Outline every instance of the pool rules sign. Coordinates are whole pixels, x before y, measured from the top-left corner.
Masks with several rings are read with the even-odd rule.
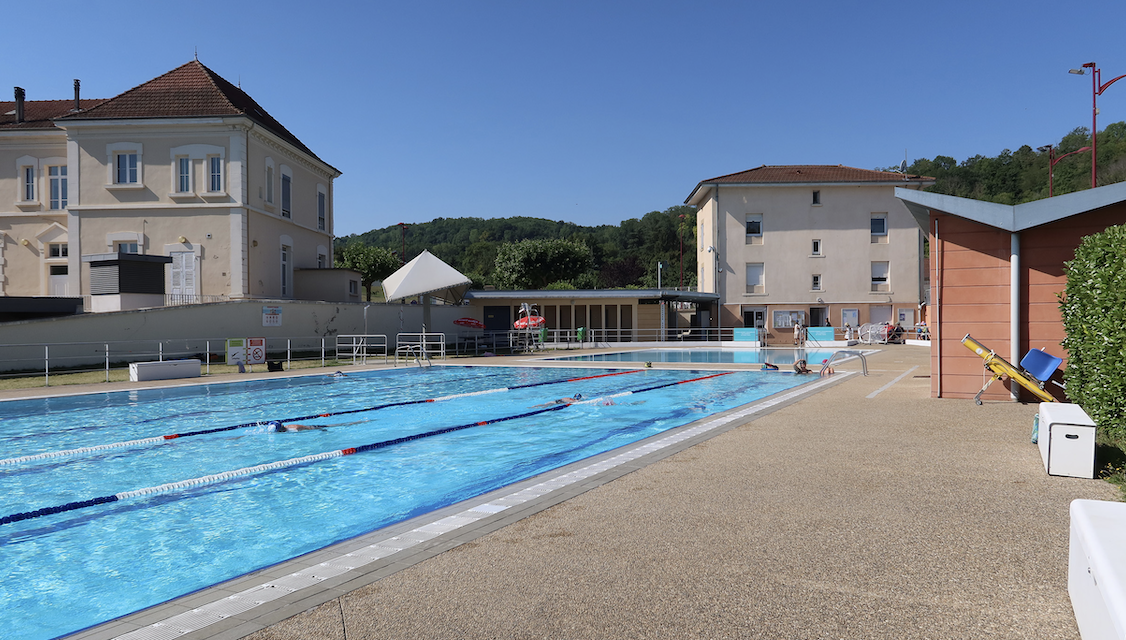
[[[262,306],[262,327],[273,327],[282,326],[282,307],[278,306]]]

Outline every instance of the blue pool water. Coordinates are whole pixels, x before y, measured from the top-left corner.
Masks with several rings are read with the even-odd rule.
[[[759,364],[766,362],[782,366],[793,365],[797,359],[806,359],[811,367],[829,358],[835,352],[831,350],[815,350],[776,348],[754,349],[733,349],[698,347],[699,348],[652,349],[548,358],[554,360],[600,362],[629,362],[633,363],[650,362],[706,364]]]
[[[9,640],[41,640],[82,629],[207,586],[448,505],[798,385],[805,380],[787,373],[739,372],[616,398],[614,404],[575,404],[559,410],[407,442],[372,451],[0,525],[0,624]],[[711,375],[716,372],[643,370],[622,375],[562,382],[572,378],[620,372],[602,369],[438,367],[364,373],[336,379],[322,376],[102,394],[0,403],[0,460],[221,427],[547,382],[553,384],[302,421],[334,427],[283,434],[255,425],[224,432],[0,465],[0,517],[394,438],[535,411],[534,406],[577,393],[593,398]]]

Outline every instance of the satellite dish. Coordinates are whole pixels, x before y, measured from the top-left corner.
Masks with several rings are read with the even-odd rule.
[[[900,168],[900,172],[902,173],[906,173],[907,169],[907,162],[905,158],[901,163]]]

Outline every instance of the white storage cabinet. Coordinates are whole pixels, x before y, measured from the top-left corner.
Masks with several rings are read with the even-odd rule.
[[[1094,478],[1096,425],[1081,407],[1075,404],[1063,403],[1041,403],[1039,409],[1038,446],[1048,475]]]

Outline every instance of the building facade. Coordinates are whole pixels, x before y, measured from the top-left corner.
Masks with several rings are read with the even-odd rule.
[[[856,328],[865,323],[898,322],[908,329],[919,320],[924,299],[923,231],[894,193],[896,187],[919,189],[934,183],[932,178],[838,166],[800,165],[796,166],[768,166],[700,181],[684,203],[697,207],[697,255],[699,291],[719,294],[718,317],[707,319],[712,327],[756,327],[765,331],[767,343],[792,337],[794,324]]]
[[[333,181],[341,172],[319,158],[243,91],[195,60],[115,97],[103,100],[81,100],[76,80],[74,100],[28,101],[17,87],[14,102],[0,102],[0,296],[82,296],[91,294],[89,256],[118,252],[170,257],[165,273],[165,292],[173,302],[253,298],[296,298],[294,270],[333,267]]]

